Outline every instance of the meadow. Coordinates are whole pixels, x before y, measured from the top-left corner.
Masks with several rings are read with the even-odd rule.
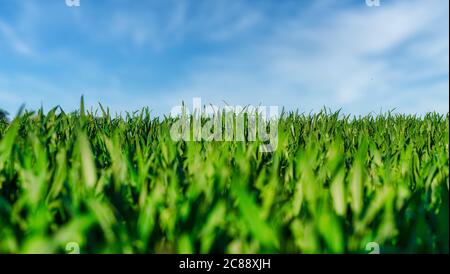
[[[0,121],[0,253],[67,253],[66,247],[74,246],[82,253],[368,253],[371,246],[379,246],[381,253],[449,253],[449,114],[430,113],[421,116],[390,113],[354,117],[324,110],[314,114],[283,112],[278,121],[278,145],[275,152],[261,154],[258,141],[206,142],[172,141],[169,130],[175,119],[153,117],[148,109],[117,116],[101,106],[97,112],[86,111],[82,103],[78,112],[66,113],[60,109],[29,111],[23,110],[11,121]]]

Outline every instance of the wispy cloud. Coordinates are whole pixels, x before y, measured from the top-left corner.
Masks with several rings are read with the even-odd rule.
[[[400,111],[411,112],[423,112],[433,110],[448,111],[448,106],[441,100],[448,98],[448,30],[442,23],[448,21],[448,10],[442,7],[442,1],[399,1],[394,4],[375,9],[358,7],[330,12],[324,20],[313,26],[300,17],[279,22],[271,26],[271,31],[265,36],[257,38],[254,44],[229,55],[212,57],[213,62],[204,62],[202,67],[193,70],[190,83],[180,88],[180,97],[187,98],[192,94],[197,94],[207,98],[226,98],[237,103],[257,103],[261,100],[268,104],[278,104],[307,111],[327,106],[342,108],[348,112],[365,113],[395,108]]]
[[[12,50],[19,54],[24,55],[30,56],[33,55],[33,51],[31,47],[19,37],[17,33],[12,27],[5,23],[1,21],[0,22],[0,39],[6,43],[12,48]]]

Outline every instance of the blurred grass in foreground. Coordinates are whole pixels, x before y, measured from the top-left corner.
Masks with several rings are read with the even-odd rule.
[[[148,109],[114,118],[101,106],[101,116],[85,111],[82,104],[80,112],[67,114],[56,108],[47,113],[25,111],[9,123],[0,120],[0,253],[64,253],[67,242],[79,243],[81,253],[365,253],[365,245],[370,242],[379,242],[382,253],[440,253],[449,251],[449,160],[448,155],[449,133],[449,115],[430,113],[422,117],[393,114],[352,118],[324,111],[313,115],[284,112],[279,121],[279,146],[274,153],[258,153],[258,142],[173,142],[170,137],[171,118],[151,118]]]

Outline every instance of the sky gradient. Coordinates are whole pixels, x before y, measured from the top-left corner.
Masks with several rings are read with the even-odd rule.
[[[449,86],[449,0],[381,0],[379,7],[368,7],[365,0],[314,1],[200,0],[191,1],[179,0],[149,1],[123,0],[80,0],[80,7],[68,7],[64,0],[0,0],[0,107],[14,114],[24,102],[32,110],[42,106],[46,109],[59,105],[69,112],[78,108],[80,97],[83,93],[87,104],[95,107],[99,102],[117,112],[137,110],[145,106],[150,107],[155,115],[168,114],[173,106],[180,104],[183,99],[190,106],[194,97],[201,97],[203,103],[239,105],[274,105],[306,113],[319,110],[324,106],[350,114],[364,114],[394,109],[398,112],[423,114],[428,111],[449,112]]]

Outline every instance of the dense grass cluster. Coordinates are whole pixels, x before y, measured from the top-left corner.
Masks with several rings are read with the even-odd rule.
[[[148,110],[113,118],[104,108],[98,116],[81,108],[79,112],[67,114],[60,110],[24,112],[8,123],[0,121],[0,253],[64,253],[67,243],[79,243],[81,253],[246,253],[272,252],[281,253],[365,253],[368,242],[378,242],[382,252],[449,252],[449,160],[448,155],[449,133],[449,116],[431,113],[421,117],[395,114],[374,115],[354,118],[324,111],[316,114],[283,113],[279,120],[279,148],[273,153],[259,153],[259,142],[173,142],[169,132],[173,119],[152,118]]]

